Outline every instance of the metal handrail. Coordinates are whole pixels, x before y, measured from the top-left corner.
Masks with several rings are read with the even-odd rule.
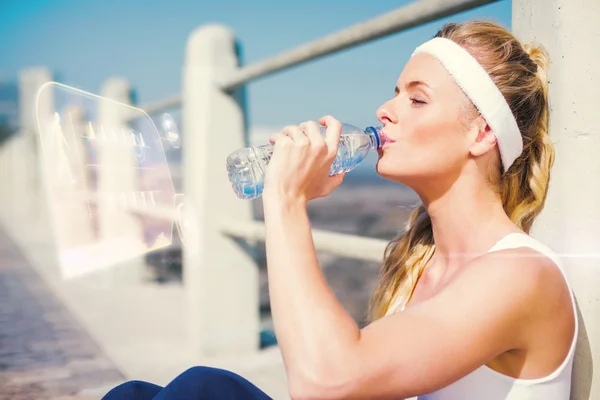
[[[224,91],[231,91],[250,81],[302,64],[314,59],[328,55],[430,22],[484,5],[500,1],[498,0],[424,0],[414,2],[382,15],[347,28],[251,65],[243,67],[226,80],[219,84]],[[381,261],[388,242],[383,240],[312,229],[313,239],[317,251],[323,251],[334,255],[369,261]],[[248,240],[265,240],[265,228],[263,223],[256,221],[229,221],[222,225],[221,234]],[[181,105],[183,97],[179,94],[142,107],[148,114],[155,113]],[[145,210],[140,212],[151,214],[159,214],[165,217],[172,215],[172,211],[167,209],[158,211],[154,210]]]
[[[181,95],[177,94],[179,95],[174,95],[154,103],[149,104],[140,108],[148,114],[154,114],[163,111],[167,109],[174,108],[181,106]]]
[[[319,229],[311,229],[316,251],[324,252],[336,256],[366,261],[381,262],[387,245],[389,241],[369,237],[338,233]],[[221,233],[227,236],[248,240],[265,241],[266,236],[265,223],[258,221],[240,221],[231,220],[221,223]],[[177,209],[163,206],[143,207],[129,207],[123,206],[122,209],[137,215],[170,221],[178,221],[181,217]],[[99,204],[99,199],[93,196],[86,196],[86,200],[93,204]]]
[[[340,257],[344,257],[366,261],[381,262],[383,259],[384,252],[389,241],[367,237],[339,233],[316,229],[311,229],[316,250]],[[265,226],[263,222],[255,221],[235,221],[232,220],[222,223],[221,233],[228,236],[250,240],[265,241]]]
[[[281,70],[299,65],[308,61],[353,47],[442,18],[486,4],[492,3],[499,0],[422,0],[404,6],[375,18],[362,22],[333,34],[318,39],[314,41],[297,47],[281,54],[242,68],[229,79],[221,84],[223,90],[232,90],[249,81],[257,79]]]
[[[362,22],[333,34],[323,37],[262,61],[243,67],[227,80],[221,83],[223,90],[230,91],[250,81],[296,66],[314,59],[328,55],[396,33],[442,18],[480,6],[496,2],[500,0],[422,0],[404,6],[375,18]],[[140,107],[149,114],[160,112],[167,108],[180,106],[182,99],[180,93],[163,100]]]
[[[135,215],[170,221],[176,221],[180,219],[181,215],[177,208],[163,205],[143,206],[141,205],[134,207],[126,205],[119,205],[119,208],[123,211],[129,212]],[[102,205],[102,201],[99,196],[92,193],[87,194],[83,194],[78,200],[82,202],[86,202],[93,205]]]

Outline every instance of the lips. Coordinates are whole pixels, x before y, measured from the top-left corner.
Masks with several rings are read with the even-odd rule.
[[[393,143],[396,141],[390,137],[384,132],[382,132],[384,131],[380,132],[380,138],[382,142],[382,145]]]

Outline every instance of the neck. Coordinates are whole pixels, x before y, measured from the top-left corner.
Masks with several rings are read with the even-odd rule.
[[[461,266],[488,251],[500,237],[517,229],[503,210],[501,197],[488,186],[464,177],[460,180],[457,180],[441,194],[434,196],[422,196],[423,203],[432,221],[432,228],[435,246],[435,264],[443,269]]]

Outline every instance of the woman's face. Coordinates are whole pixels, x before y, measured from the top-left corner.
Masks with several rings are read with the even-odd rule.
[[[384,134],[387,138],[386,143],[379,151],[378,173],[385,178],[414,187],[435,180],[450,179],[458,174],[469,157],[469,143],[472,139],[461,121],[461,116],[471,103],[443,66],[433,56],[422,53],[411,58],[397,81],[395,96],[383,104],[377,111],[377,118],[382,122]]]

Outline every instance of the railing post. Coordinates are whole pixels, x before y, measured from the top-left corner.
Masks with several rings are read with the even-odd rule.
[[[52,196],[55,203],[53,207],[56,226],[54,228],[59,240],[61,253],[76,249],[83,246],[88,245],[96,240],[96,235],[86,202],[79,199],[75,201],[60,201],[63,195],[65,200],[72,198],[78,190],[84,191],[89,184],[89,176],[85,169],[81,174],[83,181],[75,185],[70,183],[67,187],[61,187],[60,183],[54,181],[51,189],[61,191],[62,195],[57,193]],[[86,113],[84,109],[78,106],[69,106],[61,112],[60,118],[64,135],[72,134],[70,145],[71,158],[78,154],[83,164],[82,169],[90,162],[82,137],[87,129]],[[57,155],[46,153],[46,161],[58,166]],[[78,261],[76,265],[63,265],[64,269],[75,270],[82,267]],[[72,128],[72,132],[67,132],[69,124]]]
[[[259,344],[259,325],[258,270],[252,257],[236,243],[219,232],[220,222],[225,216],[239,220],[252,220],[251,202],[236,197],[228,181],[225,160],[229,153],[245,144],[245,114],[244,105],[239,92],[230,94],[220,88],[218,83],[237,71],[239,67],[236,39],[231,31],[224,26],[210,25],[199,28],[190,34],[187,44],[182,86],[183,183],[186,199],[196,216],[194,221],[199,230],[200,243],[192,251],[190,246],[184,247],[184,280],[188,296],[190,331],[194,351],[198,356],[232,354],[257,351]]]
[[[38,222],[39,212],[44,204],[41,194],[40,158],[37,142],[36,102],[38,91],[43,84],[53,79],[50,70],[45,67],[32,67],[21,70],[19,74],[19,133],[8,143],[11,147],[12,169],[13,212],[21,224],[32,224]],[[46,97],[42,98],[39,105],[42,113],[51,113],[53,109],[53,100],[48,92]],[[24,217],[28,220],[20,220]]]
[[[11,188],[9,185],[10,177],[13,172],[9,169],[10,165],[10,143],[12,139],[11,137],[4,142],[0,144],[0,224],[3,220],[5,215],[9,211],[10,203],[10,199],[9,199]]]
[[[600,108],[600,57],[598,53],[590,50],[590,43],[597,43],[600,39],[596,22],[600,20],[600,3],[596,0],[581,0],[576,2],[565,0],[513,0],[513,31],[523,41],[539,41],[548,49],[551,59],[549,83],[551,109],[550,124],[550,134],[556,146],[557,156],[552,175],[546,208],[534,228],[534,235],[561,253],[567,254],[564,259],[580,310],[580,332],[573,373],[572,399],[583,400],[600,398],[600,259],[597,254],[600,235],[600,160],[598,155],[600,147],[600,132],[597,121],[597,115]]]
[[[20,142],[18,139],[18,132],[16,132],[2,144],[0,149],[2,160],[2,165],[0,170],[2,173],[2,179],[0,182],[0,195],[2,198],[2,206],[0,209],[0,215],[2,222],[8,225],[12,224],[14,218],[15,210],[19,200],[17,191],[18,180],[20,176],[18,172],[19,165],[18,160],[18,146]]]
[[[15,191],[18,178],[18,148],[16,148],[20,142],[19,142],[17,133],[15,133],[0,145],[0,196],[1,200],[0,207],[0,221],[6,224],[10,224],[14,215],[14,210],[19,200]]]
[[[133,150],[127,146],[113,145],[109,140],[95,140],[95,147],[97,159],[98,182],[97,186],[99,194],[104,197],[111,195],[118,200],[125,196],[130,196],[138,190],[137,171],[137,163]],[[143,226],[138,216],[123,208],[110,206],[108,201],[100,202],[98,210],[100,241],[112,241],[116,239],[123,243],[129,243],[133,246],[138,242],[143,242]],[[98,107],[98,126],[107,130],[106,137],[127,131],[128,119],[132,114],[130,108],[108,101],[101,100]],[[126,79],[118,77],[111,77],[104,82],[100,90],[100,96],[130,106],[132,89],[129,83]],[[136,281],[141,279],[144,259],[140,256],[128,260],[125,266],[107,275],[112,277],[114,283],[121,283],[132,280]],[[97,132],[98,137],[103,134]]]

